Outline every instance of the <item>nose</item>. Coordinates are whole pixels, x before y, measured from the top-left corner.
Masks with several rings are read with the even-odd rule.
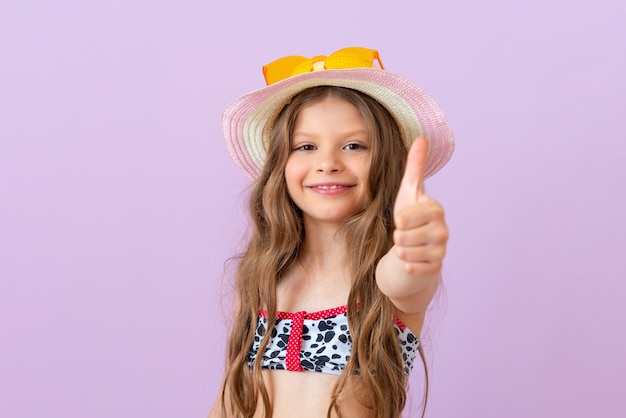
[[[344,167],[340,157],[339,152],[332,150],[326,150],[318,154],[317,166],[316,168],[317,172],[322,173],[337,173],[341,171]]]

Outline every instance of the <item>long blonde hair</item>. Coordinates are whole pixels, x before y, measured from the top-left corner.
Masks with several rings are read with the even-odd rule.
[[[226,371],[222,394],[222,405],[227,416],[250,417],[254,415],[260,397],[266,417],[271,417],[272,408],[261,372],[261,362],[257,360],[252,368],[248,364],[250,348],[253,342],[259,309],[266,309],[268,327],[258,352],[263,353],[269,341],[277,310],[276,289],[279,280],[297,260],[305,234],[302,213],[289,197],[285,181],[285,167],[290,151],[290,141],[296,119],[301,109],[330,96],[353,104],[362,116],[370,136],[371,157],[368,184],[368,202],[364,209],[346,221],[342,228],[350,253],[349,270],[353,278],[347,304],[349,327],[353,344],[351,356],[333,391],[328,418],[333,410],[341,417],[340,405],[344,389],[355,383],[376,418],[399,417],[406,403],[406,378],[397,338],[393,326],[393,306],[387,297],[380,292],[375,280],[375,271],[378,261],[392,246],[393,206],[403,173],[407,153],[398,125],[386,109],[371,97],[350,89],[326,86],[309,88],[293,97],[277,117],[271,130],[266,163],[252,190],[249,205],[252,229],[248,247],[241,257],[235,283],[237,301],[228,345]]]

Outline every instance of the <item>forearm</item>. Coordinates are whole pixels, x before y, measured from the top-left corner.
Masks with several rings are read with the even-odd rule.
[[[399,248],[395,245],[378,263],[376,271],[376,278],[377,284],[382,293],[389,297],[396,308],[405,313],[412,314],[425,312],[437,289],[441,277],[440,270],[427,263],[418,266],[414,265],[409,266],[398,257]]]

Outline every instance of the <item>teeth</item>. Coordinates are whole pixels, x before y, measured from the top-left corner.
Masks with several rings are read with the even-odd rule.
[[[335,185],[330,186],[324,185],[320,185],[322,186],[318,186],[318,188],[329,190],[337,189],[341,186]]]

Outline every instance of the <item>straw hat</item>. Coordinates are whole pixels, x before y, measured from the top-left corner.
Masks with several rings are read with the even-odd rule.
[[[425,171],[425,178],[431,176],[444,166],[450,158],[454,149],[454,136],[443,113],[435,101],[410,80],[385,70],[377,51],[358,47],[341,49],[330,55],[310,58],[295,56],[284,57],[262,68],[268,86],[240,97],[227,106],[223,114],[223,130],[229,152],[234,161],[253,180],[259,176],[265,161],[270,131],[276,117],[293,96],[307,88],[324,85],[350,88],[365,93],[380,102],[391,114],[399,125],[404,143],[408,148],[415,138],[425,136],[430,142],[430,149]],[[377,60],[380,68],[374,65]]]

